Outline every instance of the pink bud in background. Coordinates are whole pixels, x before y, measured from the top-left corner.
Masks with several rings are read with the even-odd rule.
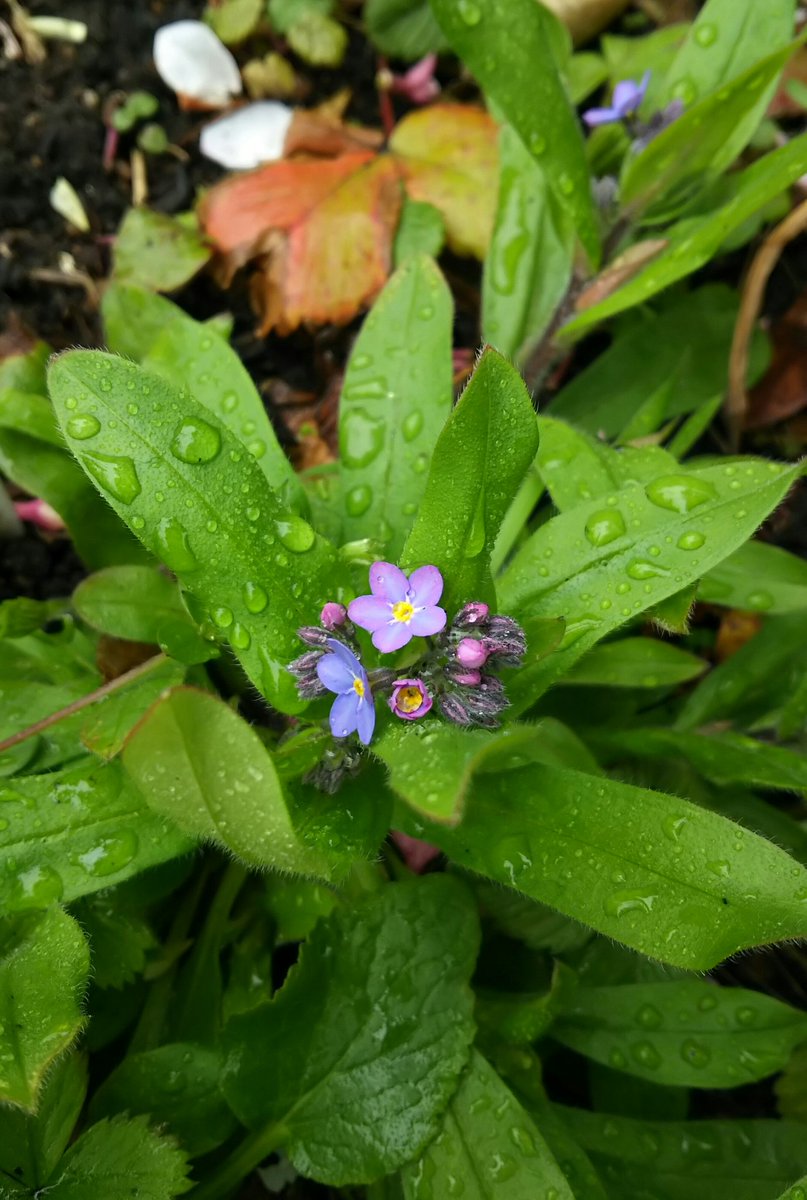
[[[415,873],[421,873],[430,862],[440,855],[440,849],[426,842],[397,831],[392,831],[391,836],[392,840],[400,852],[407,866]]]
[[[343,605],[337,602],[329,602],[324,605],[320,615],[320,621],[323,627],[328,630],[332,630],[344,624],[347,618],[347,610]]]
[[[66,527],[61,517],[51,506],[41,499],[15,502],[14,507],[20,519],[35,525],[44,530],[51,532],[61,531]]]

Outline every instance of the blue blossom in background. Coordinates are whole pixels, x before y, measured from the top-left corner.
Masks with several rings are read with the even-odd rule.
[[[637,112],[644,99],[651,75],[651,71],[646,71],[640,82],[629,80],[620,81],[614,88],[611,105],[607,107],[598,107],[592,108],[583,113],[583,120],[589,127],[593,127],[621,121]]]

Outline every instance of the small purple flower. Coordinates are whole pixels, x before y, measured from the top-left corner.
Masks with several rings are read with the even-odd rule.
[[[347,610],[343,605],[337,602],[328,602],[323,606],[320,616],[320,621],[323,627],[327,630],[333,630],[344,624],[347,618]]]
[[[611,107],[592,108],[583,113],[583,120],[589,127],[593,127],[618,122],[635,113],[642,104],[652,72],[646,71],[641,81],[624,80],[617,83],[613,91]]]
[[[467,668],[475,669],[484,665],[488,657],[488,651],[483,641],[469,636],[461,640],[456,649],[456,657],[460,664]]]
[[[375,714],[373,698],[367,674],[359,660],[350,649],[334,638],[327,638],[327,644],[330,651],[319,659],[316,669],[320,681],[328,690],[338,695],[330,711],[330,727],[335,738],[344,738],[356,730],[362,743],[367,746],[371,740],[375,724]]]
[[[372,595],[362,596],[352,601],[348,608],[348,615],[358,626],[372,633],[372,644],[383,653],[390,653],[403,647],[415,636],[426,636],[438,633],[445,627],[447,619],[445,611],[437,605],[443,590],[443,579],[439,569],[429,565],[418,568],[408,577],[395,565],[385,562],[375,562],[370,569],[370,584]]]
[[[389,705],[393,713],[400,718],[407,720],[415,720],[427,714],[432,707],[433,701],[422,681],[418,678],[396,680],[392,694],[389,700]]]

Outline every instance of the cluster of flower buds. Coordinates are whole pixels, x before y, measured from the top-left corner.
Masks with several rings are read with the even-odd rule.
[[[522,628],[509,617],[492,614],[486,604],[472,601],[458,613],[447,634],[448,658],[444,673],[447,686],[439,698],[440,708],[446,718],[458,724],[495,727],[508,702],[503,683],[493,673],[501,667],[519,666],[526,651],[526,640]]]

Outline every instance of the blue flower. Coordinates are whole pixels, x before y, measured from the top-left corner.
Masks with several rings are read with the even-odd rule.
[[[330,711],[330,725],[333,736],[343,739],[356,730],[362,743],[367,746],[372,739],[375,723],[374,702],[367,674],[356,655],[346,646],[334,638],[328,638],[326,642],[330,652],[323,655],[317,663],[316,670],[320,681],[328,690],[338,695]]]
[[[641,81],[626,80],[618,82],[615,86],[610,107],[594,108],[587,110],[583,115],[583,121],[590,127],[618,122],[635,113],[642,103],[649,83],[651,72],[646,71]]]

